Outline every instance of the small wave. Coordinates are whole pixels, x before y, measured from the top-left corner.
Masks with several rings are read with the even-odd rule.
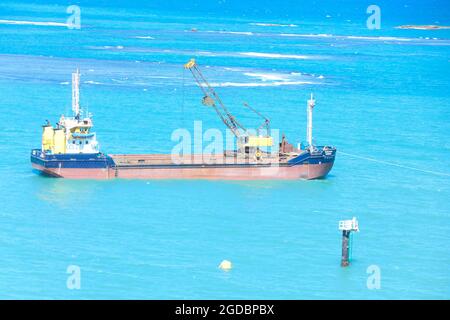
[[[316,38],[327,37],[325,38],[333,37],[333,35],[331,34],[301,34],[287,33],[283,33],[279,35],[285,37],[309,37]]]
[[[419,40],[421,39],[413,38],[396,37],[386,36],[380,36],[376,37],[372,36],[352,36],[354,35],[347,36],[343,36],[328,34],[305,34],[285,33],[281,33],[280,36],[287,37],[294,37],[317,38],[325,38],[346,39],[361,40],[384,41],[410,41]]]
[[[61,85],[68,85],[71,83],[67,82],[60,82]]]
[[[254,35],[253,32],[239,32],[235,31],[237,32],[231,31],[218,31],[219,32],[217,33],[228,34],[245,35],[250,36]]]
[[[86,48],[97,50],[123,50],[124,48],[125,47],[121,45],[113,46],[109,45],[106,45],[102,46],[89,46]]]
[[[324,56],[303,55],[291,54],[271,53],[251,52],[222,52],[200,51],[177,50],[167,49],[162,49],[131,47],[127,47],[127,52],[148,52],[153,53],[174,54],[187,55],[191,56],[194,55],[214,57],[246,57],[261,58],[284,59],[328,59],[328,57]],[[114,51],[125,48],[122,46],[88,46],[87,48],[95,50],[109,50]]]
[[[235,35],[240,35],[253,36],[254,34],[253,32],[239,31],[227,31],[219,30],[221,31],[213,30],[208,30],[203,32],[210,33],[228,34]]]
[[[429,30],[446,29],[450,29],[450,26],[431,25],[404,25],[395,27],[397,29],[407,29],[424,30]]]
[[[136,36],[132,38],[140,39],[153,40],[155,39],[155,38],[151,36]]]
[[[47,22],[31,21],[27,21],[7,20],[0,20],[0,24],[5,24],[20,25],[24,25],[43,26],[49,26],[64,27],[68,27],[68,24],[64,23],[54,22]]]
[[[247,72],[243,74],[250,77],[255,77],[259,78],[263,81],[287,81],[289,80],[287,75],[280,74],[276,74],[272,73],[273,74],[261,73],[253,73]]]
[[[102,83],[90,80],[84,81],[85,84],[88,84],[101,85]]]
[[[223,69],[228,71],[232,71],[239,72],[243,70],[239,68],[225,67]]]
[[[287,54],[269,53],[247,52],[241,52],[240,55],[245,56],[257,57],[268,58],[287,59],[308,59],[311,57],[304,55]]]
[[[250,25],[260,26],[269,27],[298,27],[298,25],[294,24],[286,24],[268,23],[250,23]]]
[[[417,40],[419,39],[407,38],[395,37],[381,36],[377,37],[363,36],[346,36],[345,38],[349,39],[366,40],[371,40],[390,41],[410,41]]]
[[[219,55],[218,53],[214,53],[209,51],[197,51],[196,54],[198,55],[207,56],[214,57]]]
[[[88,48],[90,48],[98,50],[103,50],[115,48],[112,46],[104,45],[106,46],[88,46]]]

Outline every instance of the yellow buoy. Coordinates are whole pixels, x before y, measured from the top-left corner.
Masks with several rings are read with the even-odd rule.
[[[232,265],[231,261],[225,260],[224,260],[220,263],[219,268],[225,271],[228,271],[232,269]]]

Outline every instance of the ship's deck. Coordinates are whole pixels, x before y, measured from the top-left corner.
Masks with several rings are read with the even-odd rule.
[[[278,154],[274,155],[270,154],[263,154],[261,158],[258,160],[254,157],[246,157],[230,152],[226,154],[199,154],[185,155],[182,157],[177,155],[165,154],[108,154],[114,161],[117,166],[128,166],[151,165],[164,165],[179,164],[194,165],[235,164],[258,164],[265,165],[287,163],[287,161],[298,155],[297,153],[279,157]]]

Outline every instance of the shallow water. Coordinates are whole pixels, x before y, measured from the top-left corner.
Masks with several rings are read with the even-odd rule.
[[[65,27],[0,24],[0,154],[0,222],[0,290],[2,298],[161,298],[165,299],[214,298],[323,299],[450,298],[450,226],[450,151],[449,30],[420,31],[394,29],[399,24],[450,22],[445,2],[432,2],[419,17],[424,4],[412,3],[406,11],[401,3],[384,3],[382,30],[367,30],[365,8],[351,3],[338,8],[330,2],[314,12],[300,6],[287,15],[280,8],[256,13],[247,6],[229,6],[219,18],[217,4],[182,13],[169,6],[123,6],[109,2],[109,7],[82,5],[82,30],[69,30]],[[294,144],[305,140],[305,104],[310,92],[315,92],[314,137],[318,144],[334,145],[339,149],[335,165],[327,179],[314,181],[260,181],[238,182],[190,181],[76,181],[44,178],[30,171],[29,150],[40,146],[41,125],[46,118],[54,122],[71,108],[70,74],[77,66],[82,72],[81,102],[93,115],[101,150],[108,153],[170,152],[174,144],[169,137],[176,128],[192,129],[194,120],[203,120],[203,129],[223,127],[213,112],[200,104],[201,92],[181,65],[194,55],[207,76],[234,114],[251,128],[260,121],[241,107],[245,100],[271,119],[272,127],[281,129]],[[34,5],[21,2],[0,3],[0,15],[2,20],[66,22],[64,5]],[[339,219],[359,218],[361,232],[354,235],[352,266],[341,269]],[[69,290],[66,285],[68,265],[81,267],[81,290]],[[381,289],[369,290],[367,268],[373,264],[381,269]],[[229,273],[217,269],[222,259],[232,260],[234,267]],[[266,26],[265,22],[296,26]],[[395,19],[388,13],[399,12]]]

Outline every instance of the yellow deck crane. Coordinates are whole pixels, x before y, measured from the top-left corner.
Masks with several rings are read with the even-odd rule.
[[[246,103],[244,105],[259,116],[264,119],[263,123],[257,130],[257,135],[251,135],[248,131],[229,111],[213,88],[205,78],[199,69],[195,59],[192,59],[184,65],[184,68],[190,70],[194,78],[204,95],[202,102],[205,106],[213,107],[221,120],[231,131],[237,139],[238,151],[248,155],[255,155],[258,159],[263,155],[259,148],[262,147],[272,147],[273,143],[272,137],[268,135],[270,127],[270,120],[265,117]],[[260,135],[260,133],[262,128],[266,128],[267,135]]]

